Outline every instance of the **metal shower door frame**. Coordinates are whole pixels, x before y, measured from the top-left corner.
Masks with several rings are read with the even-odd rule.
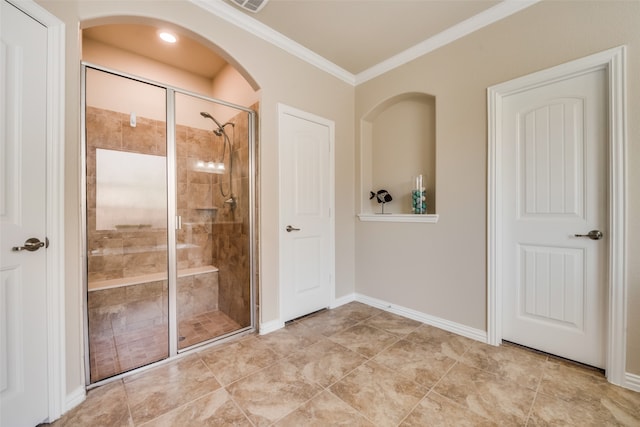
[[[256,276],[255,241],[255,202],[256,190],[255,167],[256,163],[255,140],[255,127],[256,113],[249,108],[134,75],[87,62],[81,61],[81,103],[80,107],[81,135],[81,174],[80,178],[81,192],[81,232],[83,299],[83,331],[85,355],[85,385],[90,389],[123,377],[167,363],[196,350],[220,343],[234,336],[255,331],[256,321],[255,280]],[[90,365],[88,311],[87,297],[88,293],[87,221],[86,138],[86,73],[89,68],[161,88],[166,91],[167,184],[168,288],[168,313],[169,353],[167,358],[90,384]],[[248,113],[249,193],[249,246],[250,260],[249,265],[250,273],[250,325],[178,351],[177,298],[177,262],[176,233],[168,232],[177,230],[177,184],[175,94],[185,95]]]

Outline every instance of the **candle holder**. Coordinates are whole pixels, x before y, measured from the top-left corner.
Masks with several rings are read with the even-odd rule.
[[[411,191],[412,197],[412,212],[415,214],[426,214],[426,193],[425,188],[423,185],[423,176],[419,174],[416,178],[415,188]]]

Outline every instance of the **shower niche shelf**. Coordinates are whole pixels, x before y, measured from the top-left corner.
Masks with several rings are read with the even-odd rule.
[[[360,133],[360,207],[358,217],[361,222],[437,223],[439,218],[436,212],[436,157],[436,98],[430,94],[410,92],[398,95],[384,101],[362,117]],[[417,175],[423,175],[427,206],[427,214],[413,214],[411,193],[415,186]],[[381,213],[381,206],[375,198],[369,199],[370,192],[376,192],[382,189],[388,191],[394,199],[385,204],[384,211],[389,213]]]

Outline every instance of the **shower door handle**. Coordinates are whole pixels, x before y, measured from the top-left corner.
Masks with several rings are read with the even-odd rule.
[[[288,232],[296,231],[300,231],[300,229],[299,228],[295,228],[290,225],[287,225],[286,230]]]

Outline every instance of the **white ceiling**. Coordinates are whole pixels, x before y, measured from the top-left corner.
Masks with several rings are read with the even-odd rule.
[[[352,84],[357,84],[413,59],[533,4],[538,0],[275,0],[270,0],[260,12],[254,13],[242,10],[231,0],[189,0],[195,5],[282,48]],[[84,36],[212,79],[226,62],[208,48],[182,34],[176,45],[166,45],[157,38],[157,27],[132,24],[112,24],[84,29]]]

